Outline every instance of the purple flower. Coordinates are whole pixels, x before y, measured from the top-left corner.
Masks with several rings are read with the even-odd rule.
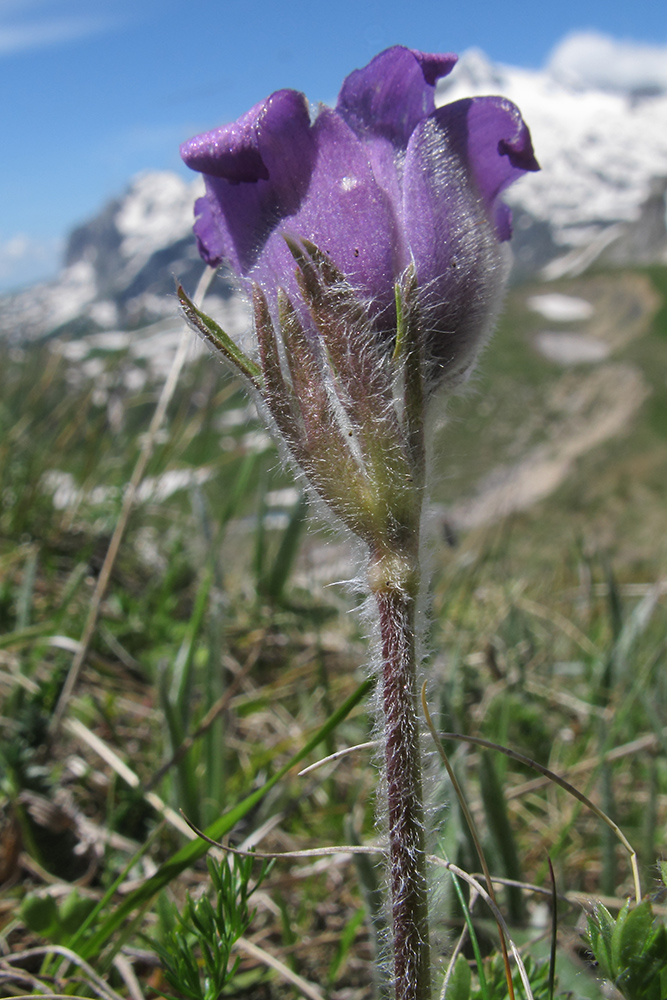
[[[346,78],[335,110],[322,108],[312,121],[305,96],[290,90],[278,91],[230,125],[192,139],[181,148],[185,163],[205,175],[206,195],[197,202],[195,231],[202,256],[211,266],[226,262],[252,297],[257,352],[252,359],[178,288],[186,320],[244,377],[309,486],[347,528],[368,546],[367,585],[376,602],[382,666],[380,703],[386,720],[385,769],[396,1000],[424,1000],[431,995],[425,841],[418,724],[416,636],[421,516],[428,467],[425,413],[428,396],[437,385],[464,377],[493,321],[506,271],[502,243],[510,237],[510,214],[499,197],[522,172],[538,169],[528,131],[516,107],[501,97],[475,98],[434,109],[435,82],[452,70],[457,58],[392,47]]]
[[[293,256],[284,237],[312,242],[331,259],[366,306],[375,330],[390,337],[395,331],[394,286],[409,265],[414,263],[422,319],[421,339],[427,357],[429,384],[465,375],[492,324],[507,269],[501,243],[511,236],[510,213],[500,200],[501,193],[524,172],[538,169],[528,130],[514,104],[501,97],[472,98],[434,109],[435,82],[449,73],[457,61],[454,55],[429,55],[395,45],[346,78],[335,110],[323,107],[312,121],[305,96],[289,89],[276,92],[233,123],[191,139],[180,148],[186,164],[205,175],[206,193],[196,204],[195,231],[203,259],[215,266],[225,261],[240,279],[256,281],[266,294],[275,317],[278,290],[282,288],[302,312]]]

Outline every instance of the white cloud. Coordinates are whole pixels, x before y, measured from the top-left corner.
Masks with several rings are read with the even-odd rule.
[[[92,14],[80,2],[68,3],[60,0],[0,0],[0,56],[52,46],[101,32],[112,26],[117,21],[106,14]]]
[[[17,233],[0,243],[0,292],[31,284],[37,281],[54,276],[58,269],[62,252],[62,241],[58,239],[38,240],[23,233]]]
[[[550,58],[549,68],[553,76],[570,86],[628,93],[659,91],[667,92],[667,45],[655,45],[626,40],[615,39],[600,33],[591,31],[570,34],[557,46]]]

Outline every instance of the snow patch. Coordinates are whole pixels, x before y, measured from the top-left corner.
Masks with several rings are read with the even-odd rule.
[[[556,322],[567,322],[587,320],[594,314],[594,307],[584,299],[556,293],[549,294],[539,295],[528,298],[527,305],[531,310],[537,312],[548,320]]]
[[[610,345],[598,338],[580,333],[556,331],[544,331],[537,334],[534,341],[537,349],[546,358],[559,364],[566,366],[589,363],[595,363],[606,359],[611,351]]]
[[[71,474],[61,470],[50,470],[42,476],[41,487],[43,492],[51,495],[54,508],[58,510],[65,510],[73,508],[84,502],[94,506],[100,505],[117,495],[116,487],[98,486],[88,490],[79,487]],[[169,470],[156,477],[147,477],[139,485],[136,495],[136,501],[140,503],[164,501],[177,492],[206,482],[214,476],[214,471],[205,467],[204,468]]]

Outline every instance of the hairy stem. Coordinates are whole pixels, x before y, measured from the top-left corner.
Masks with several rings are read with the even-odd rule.
[[[383,670],[382,703],[386,736],[385,759],[390,849],[390,874],[393,933],[395,1000],[430,1000],[431,992],[423,796],[416,695],[415,604],[417,589],[417,559],[399,560],[395,556],[389,560],[381,558],[371,561],[369,578],[379,612]],[[396,573],[402,562],[405,574]]]

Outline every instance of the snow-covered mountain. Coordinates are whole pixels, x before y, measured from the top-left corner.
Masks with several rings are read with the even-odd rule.
[[[465,53],[452,75],[438,85],[438,104],[482,94],[504,94],[519,106],[530,127],[542,172],[526,176],[507,194],[514,211],[515,280],[542,273],[546,278],[580,273],[598,259],[617,265],[654,261],[667,262],[667,71],[652,51],[626,63],[615,53],[620,72],[614,76],[601,39],[589,38],[582,51],[582,35],[561,44],[546,70],[532,71],[491,64],[479,50]],[[24,339],[40,338],[57,330],[74,334],[142,325],[174,311],[173,278],[177,275],[192,291],[202,269],[191,233],[193,201],[201,189],[199,177],[189,183],[170,173],[148,173],[135,178],[128,190],[88,223],[74,230],[69,239],[60,278],[4,298],[0,310],[0,333]],[[222,280],[215,290],[224,297],[232,293]]]
[[[575,36],[558,47],[546,71],[532,71],[491,64],[479,50],[465,53],[452,75],[439,83],[437,99],[439,104],[471,96],[502,93],[517,104],[529,126],[542,171],[526,176],[508,192],[507,199],[516,211],[514,251],[526,272],[544,265],[547,253],[561,264],[554,263],[547,275],[555,277],[570,270],[582,269],[595,258],[605,254],[617,264],[661,260],[667,262],[667,240],[665,191],[667,176],[667,70],[639,74],[624,73],[619,80],[600,66],[591,80],[580,69],[579,49],[588,36]],[[586,53],[597,52],[601,41],[594,36],[587,41]],[[544,223],[554,244],[550,250],[544,242]],[[537,222],[540,237],[537,241],[529,230]]]
[[[173,311],[174,276],[193,288],[203,268],[192,237],[193,203],[204,188],[199,178],[188,184],[176,174],[152,171],[136,177],[123,195],[107,204],[97,216],[72,231],[67,242],[63,270],[57,279],[5,297],[0,310],[0,332],[26,339],[34,339],[59,330],[90,332],[94,330],[143,325]]]

